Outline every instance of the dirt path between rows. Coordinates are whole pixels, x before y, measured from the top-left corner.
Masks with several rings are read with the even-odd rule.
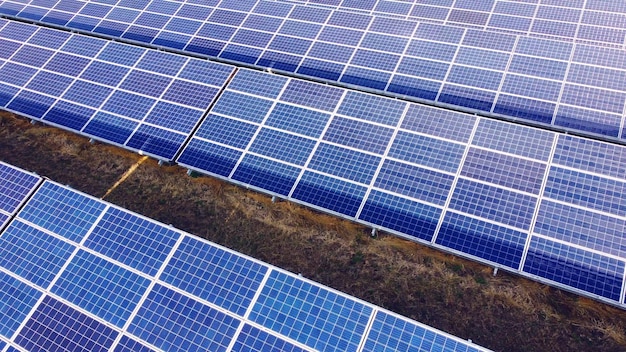
[[[106,196],[105,200],[288,270],[411,318],[498,351],[626,351],[626,312],[616,308],[502,272],[493,278],[491,268],[468,261],[392,236],[381,234],[376,238],[369,237],[369,230],[358,225],[287,202],[272,203],[269,197],[208,177],[188,177],[184,169],[174,166],[161,167],[153,160],[147,160]],[[6,113],[0,113],[0,159],[97,197],[102,197],[141,156],[108,145],[90,144],[87,139],[47,126],[31,125],[28,121]]]

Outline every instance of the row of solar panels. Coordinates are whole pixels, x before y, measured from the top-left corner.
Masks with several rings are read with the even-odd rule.
[[[626,148],[509,123],[257,71],[228,66],[31,25],[10,22],[0,33],[20,33],[22,44],[15,41],[15,52],[0,68],[0,79],[12,82],[0,85],[4,109],[164,160],[174,160],[184,166],[403,236],[624,307],[624,271],[626,252],[623,243],[626,209]],[[40,60],[36,68],[28,68],[33,60]],[[39,48],[37,43],[43,43],[54,50]]]
[[[0,244],[0,351],[153,351],[314,351],[484,351],[480,347],[297,276],[47,180],[0,162],[0,211],[14,218],[1,225]]]
[[[455,26],[460,26],[544,37],[550,37],[619,46],[623,46],[626,32],[626,6],[623,1],[615,0],[556,0],[550,1],[528,0],[524,1],[504,0],[351,0],[277,0],[281,1],[381,16],[385,16],[409,20],[418,20]]]
[[[6,1],[0,5],[0,11],[14,17],[158,47],[166,48],[279,71],[432,103],[594,135],[621,141],[624,136],[624,113],[626,97],[626,50],[495,32],[389,18],[273,1],[202,1],[193,4],[163,0],[123,1],[113,5],[64,0],[43,3],[33,0],[30,5]]]

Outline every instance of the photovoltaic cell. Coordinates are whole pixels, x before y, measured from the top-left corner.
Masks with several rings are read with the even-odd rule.
[[[114,341],[118,333],[109,327],[49,296],[46,296],[16,337],[15,343],[28,350],[67,351],[107,351]]]
[[[388,228],[419,239],[430,241],[434,233],[441,214],[441,209],[433,206],[379,191],[373,190],[369,195],[358,219],[371,223]]]
[[[263,288],[261,294],[250,315],[250,320],[279,333],[318,350],[337,351],[355,351],[358,346],[372,312],[372,308],[350,299],[277,271],[272,271],[267,283]],[[320,307],[315,302],[327,301],[327,305]],[[327,318],[313,323],[313,319],[322,316]],[[298,330],[294,327],[303,327]]]
[[[27,224],[16,220],[9,225],[6,230],[0,238],[0,248],[4,253],[0,261],[0,265],[6,269],[42,288],[47,288],[54,278],[65,264],[74,250],[75,247]]]
[[[160,277],[163,281],[228,310],[238,315],[243,316],[251,302],[255,293],[259,288],[262,280],[268,268],[260,264],[189,237],[185,237]],[[228,281],[228,285],[222,284]]]
[[[2,312],[3,318],[0,322],[0,334],[6,338],[11,338],[12,336],[35,305],[42,294],[41,292],[32,287],[23,283],[0,270],[0,312]]]
[[[128,329],[130,333],[159,348],[170,351],[206,350],[215,351],[225,351],[231,340],[240,321],[200,302],[160,285],[156,284],[151,291]]]
[[[437,236],[436,243],[480,258],[489,261],[497,263],[515,270],[518,269],[521,261],[526,240],[528,235],[523,232],[510,229],[485,221],[480,220],[452,212],[447,212]]]
[[[428,330],[414,323],[382,311],[376,311],[376,315],[364,346],[364,350],[371,351],[379,351],[383,352],[416,350],[423,351],[478,351],[468,346],[462,346],[459,342]]]
[[[306,350],[267,332],[259,329],[248,324],[245,324],[239,334],[233,347],[233,351],[239,351],[239,352],[255,350],[273,352],[304,352]]]
[[[103,203],[69,190],[56,184],[49,182],[44,182],[37,192],[26,205],[23,210],[19,213],[19,217],[23,219],[60,235],[75,242],[80,242],[94,223],[105,207]]]
[[[622,286],[625,265],[622,261],[560,243],[534,236],[531,241],[530,246],[523,269],[526,273],[533,274],[572,287],[613,300],[618,301]]]
[[[121,328],[126,322],[148,286],[149,280],[115,264],[83,250],[79,250],[51,289],[52,293]]]
[[[133,339],[125,335],[123,335],[119,342],[115,347],[113,351],[116,352],[153,352],[155,351],[145,346]]]
[[[159,225],[117,208],[109,208],[85,242],[85,246],[122,263],[149,275],[154,276],[163,264],[167,255],[172,249],[180,234],[172,229]]]
[[[28,195],[36,186],[40,179],[39,177],[16,168],[4,163],[0,162],[0,210],[4,211],[10,214],[14,213],[22,202],[25,200]]]

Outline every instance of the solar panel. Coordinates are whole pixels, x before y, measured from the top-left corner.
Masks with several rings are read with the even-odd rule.
[[[463,255],[615,304],[623,305],[625,251],[620,235],[626,228],[622,218],[626,214],[624,170],[620,163],[626,152],[624,147],[514,124],[327,86],[295,79],[290,79],[240,68],[177,160],[182,166],[309,206]],[[597,292],[582,277],[593,283],[603,281],[607,288]],[[567,272],[547,270],[573,261]],[[266,82],[272,82],[271,93],[265,92]]]
[[[0,230],[4,228],[8,221],[19,209],[41,180],[39,176],[25,171],[13,166],[0,161]]]
[[[448,105],[468,111],[520,120],[619,140],[623,139],[623,111],[626,98],[626,55],[624,51],[626,24],[621,8],[614,9],[598,2],[579,2],[571,8],[546,4],[503,4],[493,1],[437,1],[427,4],[383,0],[367,2],[345,0],[330,7],[313,1],[287,2],[257,0],[243,6],[209,3],[186,4],[153,0],[137,6],[124,2],[114,5],[80,3],[81,7],[69,12],[38,3],[18,4],[6,0],[0,10],[11,16],[31,19],[33,10],[49,12],[36,20],[120,39],[197,54],[320,79],[397,96]],[[124,131],[110,137],[120,141],[134,129],[120,121],[99,113],[99,120],[114,124]],[[398,6],[410,11],[405,14],[387,14],[380,8],[394,8]],[[133,149],[143,145],[145,140],[138,137],[132,144]],[[141,85],[142,89],[158,94],[159,88]],[[12,22],[2,32],[14,33]],[[156,137],[175,139],[175,135],[167,133]],[[41,113],[42,109],[27,109],[34,114]],[[34,60],[41,61],[45,56],[38,55]]]
[[[486,0],[478,1],[457,0],[411,1],[381,0],[359,1],[325,0],[294,0],[289,2],[332,9],[339,9],[364,14],[391,17],[391,18],[420,20],[453,26],[471,27],[538,37],[547,37],[618,46],[624,44],[626,24],[623,14],[626,14],[626,8],[616,1],[589,1],[545,2],[539,3]]]
[[[45,180],[0,237],[0,309],[4,315],[0,327],[0,343],[26,350],[126,351],[187,350],[197,349],[215,351],[301,351],[326,350],[349,351],[397,348],[456,351],[487,351],[478,346],[420,324],[344,294],[94,198]]]
[[[0,84],[3,88],[2,108],[100,140],[144,153],[162,160],[172,160],[232,72],[232,67],[181,56],[64,32],[16,22],[9,22],[0,32],[0,40],[10,47],[11,53],[7,53],[7,61],[0,69]]]

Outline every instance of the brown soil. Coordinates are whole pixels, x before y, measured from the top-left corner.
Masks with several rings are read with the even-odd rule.
[[[175,166],[159,167],[154,160],[148,160],[107,196],[106,200],[288,270],[411,318],[498,351],[626,351],[626,311],[502,272],[493,277],[491,268],[465,260],[392,236],[381,234],[376,238],[371,238],[367,229],[353,223],[313,211],[289,202],[272,203],[269,197],[208,177],[189,177],[182,168]],[[89,144],[87,139],[50,127],[35,125],[7,113],[0,113],[0,159],[100,198],[141,156],[115,147],[101,144]]]

